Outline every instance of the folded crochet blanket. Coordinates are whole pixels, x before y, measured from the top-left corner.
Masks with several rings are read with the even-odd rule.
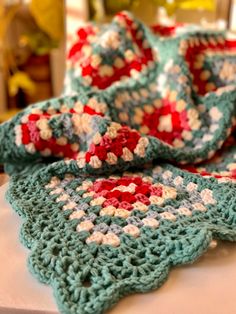
[[[212,239],[236,241],[236,155],[234,129],[236,122],[236,44],[227,40],[224,33],[203,30],[194,26],[181,26],[173,28],[148,28],[125,11],[114,17],[110,24],[103,26],[89,25],[79,30],[69,54],[64,94],[60,97],[30,106],[9,121],[0,126],[0,161],[12,176],[7,197],[12,206],[25,219],[21,231],[21,240],[31,251],[29,258],[29,268],[39,280],[52,286],[59,310],[63,313],[97,314],[102,313],[125,295],[136,292],[145,292],[158,287],[164,282],[172,266],[192,262],[207,250]]]

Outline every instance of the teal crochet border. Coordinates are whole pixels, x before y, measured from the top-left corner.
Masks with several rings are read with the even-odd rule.
[[[191,217],[182,217],[174,223],[164,220],[155,232],[147,231],[144,243],[145,249],[153,250],[157,255],[149,253],[145,258],[148,262],[143,269],[143,276],[138,272],[121,280],[117,280],[109,270],[109,261],[116,262],[115,256],[119,251],[121,264],[124,257],[130,256],[130,264],[128,269],[134,269],[140,265],[132,265],[132,256],[139,254],[142,261],[143,249],[139,252],[135,246],[138,241],[127,236],[124,243],[118,248],[107,246],[98,247],[96,244],[86,245],[81,244],[84,238],[84,234],[75,232],[76,221],[67,221],[68,211],[63,212],[58,209],[43,188],[55,171],[57,175],[62,177],[65,173],[72,172],[73,167],[65,164],[58,174],[59,168],[51,166],[42,166],[42,169],[23,176],[13,176],[10,183],[7,198],[16,212],[24,218],[20,236],[22,243],[31,250],[28,262],[30,270],[41,282],[51,285],[60,311],[66,314],[79,313],[83,314],[102,313],[116,303],[119,299],[125,295],[137,292],[146,292],[159,287],[164,283],[172,266],[193,262],[206,251],[212,238],[232,241],[236,241],[236,196],[234,184],[218,184],[214,178],[207,179],[184,172],[170,165],[163,165],[164,168],[172,171],[174,176],[181,175],[186,182],[195,182],[201,187],[212,189],[218,198],[219,208],[211,208],[212,216],[208,212],[204,214],[197,214]],[[100,254],[107,258],[100,260],[93,257]],[[155,242],[147,241],[147,237],[155,237]],[[92,281],[92,287],[86,287],[87,282]],[[85,259],[81,265],[79,256]],[[115,276],[119,276],[119,266]],[[93,258],[94,268],[90,265]],[[93,277],[97,278],[97,282],[93,282]],[[161,238],[157,239],[157,233]],[[168,254],[164,254],[167,248]],[[125,273],[126,269],[121,271]]]

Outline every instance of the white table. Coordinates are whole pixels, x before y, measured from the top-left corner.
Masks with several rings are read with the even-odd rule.
[[[236,281],[236,245],[226,243],[224,244],[219,244],[217,248],[213,250],[209,250],[198,262],[192,265],[176,268],[171,271],[169,278],[165,284],[158,290],[145,294],[133,295],[125,298],[118,303],[108,314],[200,314],[232,314],[236,313],[235,285]],[[44,314],[54,314],[58,313],[52,294],[51,288],[40,283],[29,273],[26,264],[28,250],[23,247],[18,238],[21,220],[5,201],[4,196],[7,186],[6,184],[0,188],[0,314],[23,314],[27,313]]]

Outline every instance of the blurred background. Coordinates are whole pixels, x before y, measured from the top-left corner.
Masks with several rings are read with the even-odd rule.
[[[66,47],[70,46],[78,27],[89,21],[95,21],[99,23],[108,22],[114,14],[122,10],[130,10],[140,19],[150,25],[157,24],[162,24],[170,26],[176,23],[195,23],[200,24],[204,27],[214,29],[226,29],[231,32],[231,37],[236,31],[236,0],[107,0],[20,0],[0,0],[0,122],[7,120],[18,111],[32,103],[59,95],[62,90],[65,66]]]

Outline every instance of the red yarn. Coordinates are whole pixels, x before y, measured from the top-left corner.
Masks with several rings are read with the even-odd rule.
[[[107,195],[107,197],[108,199],[113,198],[119,199],[122,193],[122,192],[118,190],[116,190],[109,192]]]
[[[120,157],[123,153],[123,149],[122,144],[116,141],[113,141],[110,146],[110,149],[108,149],[118,157]]]
[[[137,194],[140,193],[144,195],[148,195],[146,196],[150,195],[150,185],[148,184],[143,184],[141,185],[136,187],[135,191]]]
[[[107,156],[107,152],[105,148],[101,146],[97,146],[95,147],[95,151],[94,153],[99,159],[103,161],[104,160],[106,160]]]
[[[109,199],[108,199],[104,202],[102,206],[105,207],[109,206],[113,206],[117,208],[119,205],[119,201],[115,198],[111,198]]]
[[[143,204],[148,205],[150,204],[150,202],[147,196],[146,196],[143,194],[139,193],[135,195],[136,200],[143,203]]]
[[[121,201],[124,202],[122,201],[130,203],[134,203],[136,200],[135,196],[129,192],[122,192],[121,195]]]

